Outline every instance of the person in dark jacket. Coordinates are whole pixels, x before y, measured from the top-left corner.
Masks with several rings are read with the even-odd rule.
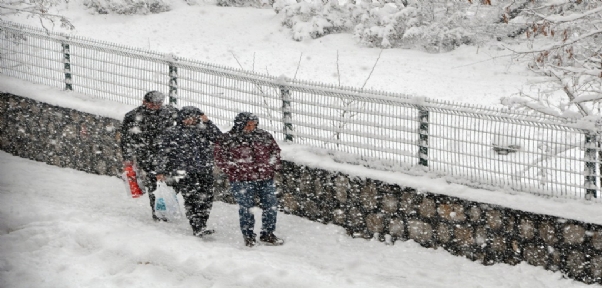
[[[254,199],[256,195],[260,198],[263,210],[262,215],[262,226],[260,236],[262,242],[273,245],[282,245],[284,241],[273,234],[276,228],[277,208],[278,202],[275,193],[276,192],[273,179],[276,171],[280,169],[280,148],[270,133],[264,130],[257,129],[258,119],[253,113],[243,112],[236,116],[233,127],[229,132],[222,135],[215,145],[214,153],[217,166],[228,175],[232,193],[239,205],[240,226],[246,246],[253,247],[256,243],[256,235],[253,231],[255,222],[254,216],[250,210],[254,205]]]
[[[157,181],[176,182],[172,184],[177,193],[181,193],[185,202],[186,214],[193,231],[193,235],[201,237],[215,232],[211,229],[207,229],[206,225],[213,202],[213,186],[214,182],[213,171],[214,164],[213,151],[213,144],[218,136],[222,134],[219,128],[198,108],[191,106],[181,107],[178,118],[177,125],[167,130],[158,145],[160,154],[157,167]]]
[[[174,125],[177,115],[177,109],[169,105],[164,106],[165,95],[158,91],[150,91],[144,95],[143,104],[125,115],[120,131],[121,136],[120,143],[122,154],[124,167],[135,164],[139,171],[142,180],[140,184],[144,187],[144,192],[148,193],[152,212],[152,217],[154,221],[164,220],[155,216],[154,206],[155,202],[155,197],[153,193],[156,189],[156,170],[157,152],[156,141],[161,133],[162,133],[168,128]]]

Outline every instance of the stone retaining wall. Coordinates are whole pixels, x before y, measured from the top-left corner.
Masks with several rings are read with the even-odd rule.
[[[535,214],[493,205],[468,201],[454,197],[429,193],[419,193],[410,187],[387,184],[380,181],[345,175],[340,173],[307,167],[284,161],[284,170],[276,179],[282,211],[323,223],[332,223],[344,227],[352,237],[371,238],[375,237],[388,244],[411,239],[425,247],[447,250],[451,253],[487,265],[498,263],[517,264],[523,261],[553,271],[560,271],[568,277],[587,283],[602,283],[602,226],[546,215]],[[47,104],[9,94],[0,94],[0,149],[21,157],[98,174],[118,176],[121,172],[121,157],[118,145],[120,121]],[[216,199],[233,204],[226,178],[216,170]]]

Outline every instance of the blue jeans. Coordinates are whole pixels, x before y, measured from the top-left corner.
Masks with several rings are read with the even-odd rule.
[[[262,214],[262,222],[261,235],[271,234],[276,229],[277,209],[278,201],[275,194],[276,190],[272,179],[268,179],[270,180],[230,182],[231,187],[231,191],[239,205],[240,227],[244,237],[255,237],[253,231],[255,223],[254,215],[250,210],[255,204],[254,200],[256,195],[259,196],[261,202]]]

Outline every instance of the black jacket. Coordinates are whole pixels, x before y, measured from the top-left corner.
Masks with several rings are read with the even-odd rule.
[[[143,170],[149,172],[155,170],[157,153],[157,141],[162,133],[170,127],[174,126],[177,116],[177,109],[172,106],[163,106],[158,110],[152,110],[148,109],[144,106],[140,106],[126,114],[121,126],[121,148],[124,161],[133,161],[135,157],[138,166]]]
[[[157,143],[159,155],[157,165],[156,174],[177,175],[179,171],[184,171],[187,173],[212,173],[214,163],[213,152],[213,145],[216,140],[222,133],[219,128],[210,121],[206,123],[200,123],[194,126],[183,126],[179,120],[178,125],[170,128],[166,132],[161,138],[161,141]]]

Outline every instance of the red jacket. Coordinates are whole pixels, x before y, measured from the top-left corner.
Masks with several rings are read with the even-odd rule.
[[[216,142],[214,146],[214,156],[216,165],[225,173],[227,174],[231,182],[266,180],[273,178],[275,171],[279,170],[281,166],[280,159],[280,148],[270,133],[260,129],[256,129],[248,133],[231,131],[222,135]]]

